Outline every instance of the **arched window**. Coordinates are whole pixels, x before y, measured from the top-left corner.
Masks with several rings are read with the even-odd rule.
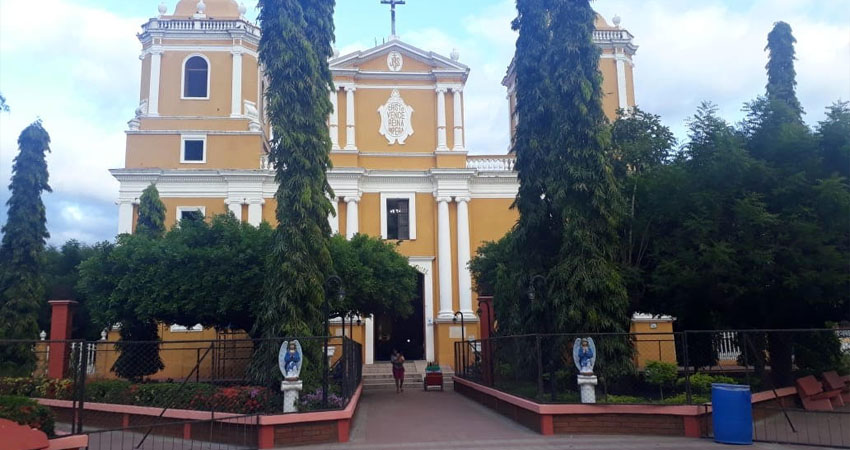
[[[207,60],[200,56],[192,56],[184,63],[183,98],[208,98],[209,71],[209,66]]]

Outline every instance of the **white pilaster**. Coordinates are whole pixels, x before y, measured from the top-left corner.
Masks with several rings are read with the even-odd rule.
[[[242,113],[242,56],[243,52],[241,48],[234,48],[231,52],[233,56],[232,61],[232,104],[231,117],[240,117]]]
[[[471,276],[468,265],[470,261],[470,235],[468,205],[470,198],[466,197],[457,197],[457,250],[458,264],[459,308],[465,317],[475,317],[472,310],[472,283]]]
[[[356,88],[353,86],[345,86],[346,94],[346,143],[345,150],[357,150],[355,139],[355,107],[354,100]]]
[[[448,89],[444,87],[436,87],[437,99],[437,113],[438,151],[447,151],[448,149],[447,145],[446,122],[445,95]]]
[[[349,196],[345,198],[347,205],[346,230],[346,238],[350,239],[359,232],[359,204],[360,196]]]
[[[132,233],[133,209],[133,203],[130,201],[121,201],[119,204],[119,213],[118,230],[118,234],[127,234]]]
[[[330,98],[333,110],[329,119],[330,137],[332,144],[332,150],[339,150],[339,123],[338,100],[338,92],[335,87],[330,93]]]
[[[439,288],[440,297],[439,299],[440,307],[438,318],[443,319],[451,319],[453,316],[452,287],[452,274],[451,251],[450,235],[449,204],[451,197],[438,197],[438,254]]]
[[[241,221],[242,219],[242,204],[240,200],[235,200],[227,199],[226,202],[228,210],[234,214],[235,218]]]
[[[464,151],[465,147],[463,137],[463,120],[462,97],[462,88],[458,87],[452,88],[453,96],[453,107],[454,129],[454,140],[453,151]]]
[[[262,208],[265,201],[262,199],[253,199],[248,201],[248,223],[254,226],[259,226],[262,222]]]
[[[364,319],[365,337],[365,364],[374,364],[374,321],[372,316]]]
[[[150,50],[151,62],[148,103],[148,115],[153,116],[158,116],[158,104],[160,87],[161,67],[161,60],[162,50]]]
[[[625,63],[626,59],[624,54],[620,53],[616,55],[617,84],[619,108],[626,110],[629,106],[627,94],[628,90],[627,91],[625,68]]]

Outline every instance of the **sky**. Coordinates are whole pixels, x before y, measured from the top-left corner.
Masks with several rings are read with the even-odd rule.
[[[0,224],[5,223],[8,186],[20,131],[39,117],[53,139],[48,160],[52,193],[44,195],[52,246],[74,239],[89,243],[113,239],[117,228],[117,184],[107,169],[123,167],[127,121],[131,119],[139,100],[140,67],[138,33],[142,24],[157,13],[158,0],[0,0],[0,89],[12,110],[0,115]],[[659,115],[681,140],[687,136],[685,122],[703,100],[715,102],[724,118],[733,123],[742,118],[741,106],[765,91],[766,36],[775,21],[783,20],[791,24],[797,41],[798,95],[807,113],[806,121],[813,126],[823,119],[825,107],[840,99],[850,100],[850,11],[847,0],[596,0],[592,6],[610,22],[614,15],[621,16],[621,26],[631,31],[639,48],[634,59],[636,99],[640,108]],[[501,80],[513,55],[516,35],[509,27],[515,15],[514,0],[410,0],[398,8],[398,35],[412,45],[446,55],[456,48],[471,72],[465,92],[468,150],[473,154],[505,154],[508,146],[508,106]],[[389,10],[377,0],[336,0],[336,46],[342,54],[376,45],[389,34]],[[249,19],[257,16],[252,0],[247,2]],[[178,0],[166,0],[170,13]]]

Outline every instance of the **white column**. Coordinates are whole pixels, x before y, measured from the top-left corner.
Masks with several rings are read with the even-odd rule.
[[[365,337],[365,364],[374,364],[374,324],[373,317],[371,316],[364,319]]]
[[[357,150],[355,139],[355,115],[354,94],[357,89],[353,86],[345,86],[346,94],[346,105],[347,109],[346,114],[346,143],[345,150]]]
[[[617,82],[619,107],[625,110],[629,107],[627,95],[627,89],[625,69],[625,56],[622,54],[617,54],[616,57]]]
[[[436,87],[437,97],[437,106],[438,146],[437,151],[447,151],[446,119],[445,100],[445,94],[448,90],[444,87]]]
[[[228,210],[233,213],[236,219],[242,221],[242,204],[240,200],[226,200]]]
[[[459,309],[466,317],[475,317],[472,310],[472,284],[471,275],[468,266],[470,259],[470,235],[468,205],[470,198],[466,197],[457,197],[457,249],[458,263]]]
[[[233,56],[232,61],[232,104],[231,117],[241,117],[242,113],[242,55],[243,53],[241,48],[236,48],[231,51]]]
[[[339,225],[338,200],[334,198],[335,199],[329,199],[333,209],[333,213],[329,214],[328,219],[330,226],[332,235],[339,233]]]
[[[347,204],[346,231],[346,238],[350,239],[359,232],[359,217],[358,213],[360,196],[347,196],[345,200]]]
[[[464,151],[463,130],[462,90],[462,88],[458,87],[453,88],[453,106],[454,128],[454,142],[453,151]]]
[[[438,318],[443,319],[451,319],[453,316],[452,287],[452,271],[449,214],[449,202],[451,202],[451,197],[438,197],[438,257],[440,308]]]
[[[119,204],[119,213],[118,230],[118,234],[127,234],[132,233],[133,211],[133,203],[130,201],[121,201]]]
[[[333,110],[329,119],[330,137],[332,144],[332,150],[339,150],[339,123],[338,100],[338,92],[335,87],[330,93],[330,98]]]
[[[253,199],[248,201],[248,223],[254,226],[259,226],[262,222],[262,208],[265,201],[262,199]]]
[[[148,103],[148,115],[153,116],[158,116],[158,105],[160,85],[161,69],[161,60],[162,50],[151,50],[151,64]]]

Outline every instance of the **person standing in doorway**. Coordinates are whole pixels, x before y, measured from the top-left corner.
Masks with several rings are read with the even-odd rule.
[[[390,360],[392,365],[392,371],[396,386],[396,393],[403,392],[403,383],[405,374],[404,363],[405,360],[404,357],[397,349],[393,349]]]

